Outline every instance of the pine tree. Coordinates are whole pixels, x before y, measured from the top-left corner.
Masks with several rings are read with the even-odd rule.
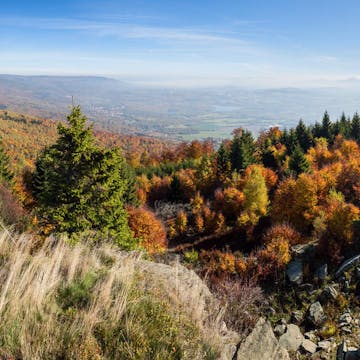
[[[329,144],[333,142],[333,133],[332,124],[329,115],[327,111],[325,111],[323,118],[321,128],[322,126],[321,133],[321,137],[323,137],[328,140]]]
[[[351,138],[359,142],[360,140],[360,117],[358,113],[356,112],[353,117],[351,124],[351,133],[350,131]]]
[[[334,132],[334,136],[341,135],[346,138],[348,138],[350,135],[350,125],[348,120],[343,112],[339,120],[335,123],[333,128]]]
[[[124,208],[124,203],[129,196],[127,192],[132,184],[130,180],[126,178],[127,172],[125,161],[118,148],[110,149],[103,149],[96,146],[91,127],[86,127],[86,117],[82,115],[80,107],[74,107],[67,117],[68,127],[61,124],[58,127],[59,138],[55,144],[47,148],[41,153],[36,162],[36,167],[33,177],[33,192],[38,205],[39,214],[43,223],[53,228],[55,232],[66,233],[73,239],[77,238],[79,234],[88,234],[97,239],[111,239],[120,246],[127,249],[133,248],[137,241],[131,237],[127,221],[127,214]]]
[[[307,151],[313,144],[312,134],[311,133],[304,123],[302,119],[301,118],[295,130],[298,142],[304,152],[308,152]]]
[[[8,184],[11,184],[14,176],[9,166],[10,162],[9,158],[5,152],[5,151],[1,142],[0,143],[0,182],[4,182]]]
[[[291,128],[290,131],[284,131],[284,133],[282,137],[282,141],[284,145],[285,145],[287,150],[287,154],[292,154],[297,145],[298,147],[299,143],[295,129]]]
[[[297,146],[294,151],[290,158],[289,165],[289,167],[290,171],[297,175],[304,172],[309,172],[310,168],[310,166],[300,146]]]
[[[267,138],[261,152],[261,160],[264,166],[268,168],[273,168],[271,169],[277,170],[280,166],[280,165],[274,154],[274,151],[273,146],[271,140]]]
[[[231,144],[230,154],[230,158],[232,170],[236,171],[240,171],[244,170],[248,166],[255,163],[256,159],[254,154],[256,149],[253,137],[249,131],[244,131],[240,134],[235,134],[235,135]]]

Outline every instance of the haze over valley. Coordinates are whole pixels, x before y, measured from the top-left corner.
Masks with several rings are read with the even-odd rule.
[[[356,80],[338,83],[328,87],[286,88],[267,88],[257,89],[238,86],[206,87],[179,87],[140,85],[129,80],[124,81],[108,77],[86,76],[28,76],[0,75],[0,108],[58,120],[64,118],[73,101],[81,104],[83,109],[91,120],[104,129],[126,133],[187,140],[206,137],[220,138],[229,137],[234,128],[243,127],[256,134],[260,131],[276,125],[282,128],[294,126],[301,118],[308,124],[320,121],[325,110],[336,120],[343,111],[350,116],[360,108],[360,86]]]

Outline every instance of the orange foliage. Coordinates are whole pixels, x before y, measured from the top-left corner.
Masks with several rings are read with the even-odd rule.
[[[188,219],[186,213],[182,210],[180,211],[179,211],[176,217],[175,226],[175,227],[177,234],[181,235],[186,233],[187,229]]]
[[[166,250],[166,232],[164,227],[160,220],[156,218],[155,214],[151,211],[142,207],[138,208],[131,207],[127,209],[128,213],[128,222],[131,230],[134,237],[141,239],[141,246],[145,248],[149,253],[153,253]]]
[[[292,245],[295,245],[301,243],[302,239],[300,233],[295,230],[288,224],[282,223],[284,224],[280,224],[274,225],[264,234],[264,243],[266,244],[270,244],[277,241],[284,241]]]
[[[316,142],[315,147],[309,148],[308,153],[307,152],[306,157],[308,161],[311,166],[311,168],[316,170],[320,169],[324,166],[330,164],[333,160],[333,155],[329,149],[328,150],[328,145],[326,139],[322,138],[320,138],[316,140]]]
[[[265,278],[277,272],[277,270],[281,269],[291,260],[290,249],[290,244],[286,239],[282,238],[275,238],[270,242],[266,245],[265,249],[258,251],[256,255],[258,259],[258,272],[259,276]]]
[[[195,177],[195,171],[192,169],[183,169],[176,173],[176,175],[178,178],[180,183],[180,187],[184,201],[188,201],[194,196],[196,192]]]
[[[269,168],[265,168],[264,166],[256,164],[251,165],[246,168],[245,172],[245,183],[255,168],[260,169],[261,172],[263,177],[264,177],[266,186],[268,191],[272,190],[274,188],[278,181],[278,177],[276,173],[271,169]]]
[[[313,221],[319,213],[318,202],[318,185],[312,176],[307,174],[301,174],[297,180],[290,178],[281,182],[275,194],[272,206],[272,212],[271,214],[274,221],[279,222],[287,222],[294,226],[299,231],[306,231],[311,226]]]
[[[221,210],[225,216],[229,220],[235,220],[239,215],[242,209],[243,204],[244,200],[244,194],[240,191],[233,187],[229,187],[221,191],[220,189],[216,190],[215,195],[214,206],[217,211]]]

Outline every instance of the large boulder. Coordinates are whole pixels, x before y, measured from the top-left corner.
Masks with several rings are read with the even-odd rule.
[[[290,358],[287,350],[280,345],[276,338],[274,334],[271,326],[269,322],[262,318],[260,318],[257,323],[255,327],[248,337],[242,342],[239,348],[237,355],[237,360],[290,360]]]
[[[304,337],[301,332],[299,327],[298,326],[293,324],[289,324],[287,327],[287,331],[281,336],[279,340],[279,344],[287,350],[293,352],[297,351],[304,340]]]
[[[305,339],[302,343],[300,347],[301,352],[305,353],[306,354],[313,354],[315,353],[317,349],[317,345],[311,341],[307,339]]]
[[[228,330],[223,320],[223,308],[220,303],[212,294],[207,286],[195,272],[186,268],[177,262],[172,265],[162,264],[144,260],[140,260],[136,262],[136,268],[138,275],[138,280],[146,290],[163,293],[167,297],[178,311],[186,314],[204,333],[206,337],[211,337],[212,341],[217,344],[221,354],[220,360],[232,360],[236,353],[237,346],[240,341],[240,335],[235,332]]]
[[[303,279],[303,264],[301,259],[295,259],[288,264],[287,271],[287,276],[289,280],[292,284],[300,285],[302,283]]]

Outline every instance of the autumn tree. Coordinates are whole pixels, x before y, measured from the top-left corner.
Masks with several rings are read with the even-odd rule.
[[[267,207],[269,202],[267,190],[265,180],[259,167],[254,167],[247,179],[243,190],[244,196],[244,211],[238,219],[238,225],[256,225],[260,217],[266,215],[267,211]]]
[[[151,211],[142,207],[137,208],[133,207],[130,207],[127,209],[128,213],[128,221],[133,237],[140,239],[140,246],[146,249],[149,253],[153,253],[165,250],[166,246],[166,231],[163,225],[160,220],[156,218],[155,214]]]
[[[231,171],[231,167],[230,154],[228,150],[225,146],[223,142],[219,148],[216,154],[216,173],[217,177],[220,181],[224,181],[226,178],[230,176]]]
[[[124,208],[125,203],[129,197],[128,193],[134,191],[131,187],[132,181],[127,178],[127,171],[125,161],[117,148],[105,149],[96,146],[91,127],[86,126],[86,119],[79,106],[72,108],[71,113],[67,116],[68,126],[59,123],[58,130],[59,137],[56,143],[42,151],[36,162],[36,166],[33,176],[33,193],[38,205],[38,212],[43,224],[50,226],[55,232],[68,233],[73,240],[80,233],[88,234],[96,238],[110,238],[121,247],[129,249],[135,246],[136,242],[130,233],[127,220],[127,214]]]

